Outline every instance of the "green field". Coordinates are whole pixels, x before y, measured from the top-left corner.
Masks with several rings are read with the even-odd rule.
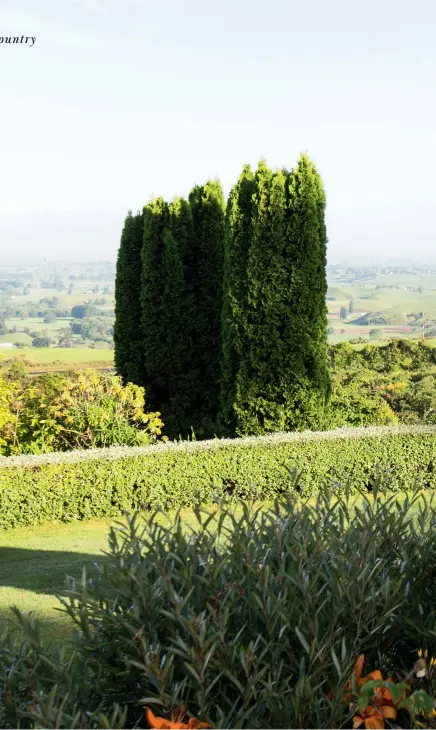
[[[71,318],[58,318],[55,322],[45,323],[42,318],[29,318],[24,319],[13,318],[5,320],[6,326],[10,329],[16,328],[21,330],[24,328],[37,331],[42,330],[48,330],[54,332],[66,327],[69,327],[70,322],[72,321]],[[9,337],[13,337],[13,335],[8,335]]]
[[[42,348],[26,347],[12,350],[10,349],[0,349],[0,355],[4,360],[21,359],[25,359],[29,364],[31,368],[37,366],[72,365],[70,366],[87,364],[94,365],[98,363],[108,367],[113,366],[114,351],[110,349],[88,348],[84,347],[72,348]]]
[[[422,312],[426,331],[433,334],[436,326],[436,276],[419,276],[405,275],[391,276],[385,275],[376,277],[364,285],[358,283],[350,285],[339,280],[329,283],[327,304],[328,308],[328,325],[335,331],[329,334],[329,341],[335,343],[359,337],[369,340],[369,330],[374,329],[381,330],[381,338],[401,337],[405,339],[418,339],[422,333]],[[350,301],[353,301],[354,311],[343,320],[338,317],[342,306],[348,310]],[[384,318],[386,323],[359,323],[359,319],[369,314],[371,318]],[[420,285],[424,288],[421,292],[417,290]]]
[[[23,344],[27,346],[32,346],[32,337],[26,333],[22,332],[17,333],[12,333],[4,335],[0,335],[0,343],[4,343]]]
[[[42,288],[38,286],[32,286],[28,294],[15,294],[11,297],[12,301],[18,305],[28,302],[37,302],[46,297],[56,296],[59,300],[61,307],[72,307],[85,301],[97,297],[105,297],[108,302],[113,301],[113,295],[99,293],[94,295],[91,290],[95,287],[95,282],[84,280],[76,282],[72,293],[70,294],[65,290],[60,292],[54,289]],[[110,280],[98,282],[101,290],[106,286],[113,286],[114,282]]]

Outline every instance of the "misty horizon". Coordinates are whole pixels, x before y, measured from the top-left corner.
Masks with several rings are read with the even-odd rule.
[[[436,78],[436,52],[433,41],[436,6],[426,0],[414,4],[368,0],[364,7],[352,7],[344,0],[298,6],[278,0],[266,5],[259,0],[222,1],[219,7],[208,7],[199,0],[191,0],[183,7],[171,0],[154,4],[144,0],[39,0],[18,0],[2,10],[3,36],[34,37],[34,44],[0,44],[0,60],[8,70],[1,78],[3,138],[0,219],[0,235],[3,256],[53,258],[85,258],[115,258],[126,212],[140,208],[154,195],[170,199],[213,177],[221,180],[226,196],[247,162],[254,167],[263,156],[270,166],[293,168],[301,152],[306,151],[317,166],[327,193],[328,261],[366,257],[433,260],[436,193],[434,183],[436,100],[432,92]]]

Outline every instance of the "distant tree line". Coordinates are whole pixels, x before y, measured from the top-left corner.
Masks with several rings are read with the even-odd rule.
[[[330,388],[327,364],[326,253],[325,195],[318,171],[306,155],[302,155],[295,170],[272,170],[262,161],[254,172],[246,165],[226,204],[220,183],[214,179],[192,189],[187,199],[178,198],[169,203],[157,197],[134,216],[130,211],[124,223],[117,263],[114,336],[116,369],[125,381],[146,387],[147,405],[162,412],[166,434],[187,436],[192,427],[197,436],[251,434],[320,427]]]

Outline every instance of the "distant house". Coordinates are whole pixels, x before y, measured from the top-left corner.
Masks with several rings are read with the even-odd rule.
[[[0,342],[0,347],[14,347],[14,343],[4,342]]]

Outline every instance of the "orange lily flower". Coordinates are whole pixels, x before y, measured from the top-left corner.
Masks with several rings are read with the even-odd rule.
[[[385,719],[395,720],[397,714],[395,708],[388,706],[384,706],[380,708],[368,705],[362,713],[353,717],[353,728],[355,729],[364,725],[366,730],[383,730],[385,727]]]
[[[189,719],[187,723],[181,721],[185,714],[184,708],[182,708],[175,720],[168,720],[165,718],[155,716],[150,708],[146,707],[145,709],[147,721],[151,729],[160,730],[197,730],[210,728],[209,724],[201,722],[196,718],[193,717]]]
[[[362,682],[361,676],[363,671],[364,661],[364,656],[362,653],[359,657],[355,665],[353,672],[355,679],[357,687],[360,687]],[[345,686],[344,702],[347,703],[351,700],[351,691],[352,685],[351,681],[348,681]]]
[[[370,681],[384,681],[380,670],[374,670],[364,677],[362,677],[364,662],[364,655],[360,655],[357,661],[353,672],[355,679],[356,687],[359,688]],[[380,694],[380,699],[383,703],[392,702],[391,694],[387,688],[379,688],[375,691]],[[348,702],[350,698],[350,693],[352,685],[351,681],[348,681],[345,687],[346,694],[344,698],[344,702]],[[392,678],[388,677],[385,681],[392,682]]]
[[[380,687],[375,689],[373,699],[373,705],[369,705],[358,715],[354,716],[353,721],[353,727],[354,729],[364,726],[366,730],[375,730],[385,728],[385,719],[396,720],[397,711],[394,706],[392,695],[387,687]],[[360,655],[354,670],[354,675],[357,687],[361,687],[369,681],[384,681],[380,670],[374,670],[364,677],[362,676],[364,661],[364,656]],[[351,682],[347,682],[346,690],[351,690]],[[392,678],[388,677],[385,682],[392,682]]]

